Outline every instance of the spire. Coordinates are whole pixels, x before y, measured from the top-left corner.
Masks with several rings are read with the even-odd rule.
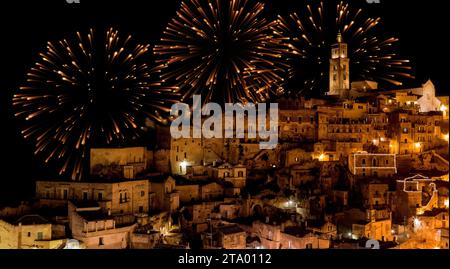
[[[343,42],[342,37],[342,35],[340,31],[339,31],[337,35],[337,41],[338,43],[342,43]]]

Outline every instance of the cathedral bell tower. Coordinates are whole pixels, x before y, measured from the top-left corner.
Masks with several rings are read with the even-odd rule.
[[[349,69],[348,46],[343,40],[341,33],[338,33],[337,38],[337,43],[333,44],[332,47],[330,63],[329,80],[329,90],[328,95],[338,96],[341,98],[347,98],[349,93],[350,87],[350,73]]]

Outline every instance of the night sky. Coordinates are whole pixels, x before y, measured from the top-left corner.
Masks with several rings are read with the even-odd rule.
[[[33,194],[34,180],[56,176],[56,170],[44,167],[42,160],[33,156],[33,145],[19,135],[20,129],[17,122],[14,118],[11,106],[11,100],[13,93],[24,80],[28,68],[36,61],[38,53],[44,49],[48,40],[58,40],[78,31],[86,32],[90,28],[104,28],[114,27],[123,33],[132,33],[136,39],[153,45],[159,39],[160,34],[179,6],[180,0],[149,1],[135,0],[110,1],[102,0],[81,0],[82,4],[66,4],[65,0],[26,0],[10,3],[2,2],[0,18],[1,41],[0,88],[0,119],[2,123],[2,157],[0,178],[4,181],[0,190],[0,201],[19,200]],[[365,6],[368,13],[373,16],[380,16],[387,36],[394,35],[400,38],[400,48],[398,52],[405,58],[411,59],[416,79],[408,86],[417,86],[431,78],[435,84],[439,94],[446,94],[450,86],[450,57],[448,42],[444,35],[448,33],[450,18],[445,1],[439,0],[420,1],[400,0],[381,0],[381,4],[366,5],[364,0],[354,0],[349,3],[358,6]],[[278,14],[286,15],[305,4],[306,0],[261,0],[266,3],[267,19],[274,19]]]

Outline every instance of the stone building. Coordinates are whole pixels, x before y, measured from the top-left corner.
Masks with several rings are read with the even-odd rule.
[[[397,163],[395,154],[381,154],[362,152],[354,153],[349,156],[348,165],[349,170],[354,176],[361,177],[374,177],[389,178],[397,173]]]
[[[149,153],[145,147],[134,147],[132,148],[93,148],[90,152],[90,175],[95,178],[118,179],[133,179],[137,177],[135,176],[149,168]]]
[[[215,182],[208,182],[210,183],[201,184],[200,187],[200,196],[202,201],[212,201],[220,199],[223,199],[224,195],[224,187],[221,185]]]
[[[330,238],[326,236],[320,235],[305,231],[301,228],[297,227],[287,227],[281,234],[281,240],[280,249],[330,249]]]
[[[25,215],[15,218],[10,217],[6,219],[0,218],[0,249],[60,249],[64,247],[67,240],[66,237],[64,225],[56,224],[52,224],[51,222],[39,215]]]
[[[337,37],[336,43],[332,45],[332,50],[330,62],[329,81],[329,90],[328,95],[335,95],[341,98],[347,98],[349,93],[350,87],[350,60],[348,57],[348,46],[344,41],[340,32]]]
[[[225,249],[246,249],[246,240],[247,236],[245,231],[238,225],[234,224],[228,224],[230,225],[225,225],[215,228],[213,232],[213,243],[212,247],[216,248]],[[206,248],[211,247],[207,236],[206,238],[205,236],[204,245]]]
[[[234,187],[238,188],[242,188],[246,186],[247,171],[246,167],[243,165],[234,165],[234,166],[228,163],[226,163],[216,167],[212,167],[210,168],[208,173],[212,178],[224,180],[226,182],[230,182]]]
[[[434,182],[430,179],[421,175],[415,175],[415,176],[403,179],[404,180],[397,180],[396,193],[397,200],[396,211],[397,218],[401,219],[410,218],[408,217],[424,214],[422,213],[439,207],[439,198],[438,191]]]
[[[284,223],[265,223],[257,221],[252,224],[252,233],[260,239],[262,248],[267,249],[328,249],[330,246],[330,239],[325,236],[315,234],[305,229],[305,228],[293,225],[287,225]]]
[[[130,237],[136,225],[132,223],[128,223],[118,224],[115,218],[111,215],[102,211],[101,208],[95,205],[82,205],[78,206],[71,202],[68,203],[68,214],[70,230],[71,230],[73,238],[82,242],[89,249],[124,249],[130,247]]]
[[[202,200],[201,199],[200,192],[200,186],[198,183],[192,182],[188,182],[190,183],[178,184],[176,185],[175,189],[178,194],[179,194],[179,200],[181,204],[189,203]]]
[[[313,109],[299,108],[295,108],[295,110],[287,110],[291,108],[283,109],[283,106],[279,112],[279,139],[283,141],[284,140],[292,141],[293,139],[303,141],[314,141],[316,134],[315,135],[316,121],[316,111]]]
[[[386,208],[381,208],[377,209],[373,208],[369,209],[364,209],[355,208],[344,211],[343,219],[338,219],[338,232],[342,233],[346,237],[352,239],[368,238],[370,239],[382,241],[391,241],[394,239],[392,233],[392,214],[390,210]]]
[[[149,189],[150,193],[149,200],[150,207],[152,210],[163,211],[175,212],[179,208],[180,204],[180,199],[179,194],[176,190],[176,181],[171,176],[166,176],[162,175],[149,178]]]
[[[224,139],[216,138],[207,139],[203,138],[180,138],[176,139],[172,138],[171,143],[170,158],[171,170],[173,174],[180,175],[185,175],[187,172],[187,167],[203,165],[212,165],[221,160],[224,159],[224,146],[225,144]]]
[[[367,208],[375,207],[376,208],[389,205],[391,204],[392,196],[389,190],[389,184],[375,181],[362,184],[361,192],[363,200],[364,206]]]
[[[389,114],[389,135],[395,141],[392,145],[396,154],[418,154],[428,150],[430,150],[440,143],[442,137],[441,130],[441,123],[443,119],[442,112],[436,112],[432,111],[430,112],[420,113],[403,110],[398,110]]]
[[[36,197],[39,201],[41,207],[55,208],[56,207],[66,207],[68,201],[87,202],[97,202],[104,212],[110,211],[113,214],[131,214],[148,213],[149,209],[149,182],[146,180],[132,180],[130,181],[104,182],[73,182],[51,181],[40,181],[36,182]]]

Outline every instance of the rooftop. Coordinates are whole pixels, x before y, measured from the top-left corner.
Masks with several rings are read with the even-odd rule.
[[[442,213],[448,213],[448,209],[438,208],[434,208],[430,211],[426,211],[420,216],[427,217],[434,217]]]
[[[310,232],[305,230],[304,228],[296,226],[290,226],[292,227],[287,227],[284,229],[284,233],[297,237],[303,237],[310,233]]]
[[[50,222],[41,216],[39,215],[27,215],[20,217],[15,223],[15,224],[19,224],[20,223],[23,225],[38,225],[49,224]]]
[[[245,232],[240,226],[236,225],[228,225],[226,226],[218,227],[217,230],[222,233],[226,235],[235,234]]]
[[[93,221],[102,220],[113,219],[113,217],[106,214],[99,210],[94,210],[96,211],[81,211],[77,212],[81,217],[87,221]]]

